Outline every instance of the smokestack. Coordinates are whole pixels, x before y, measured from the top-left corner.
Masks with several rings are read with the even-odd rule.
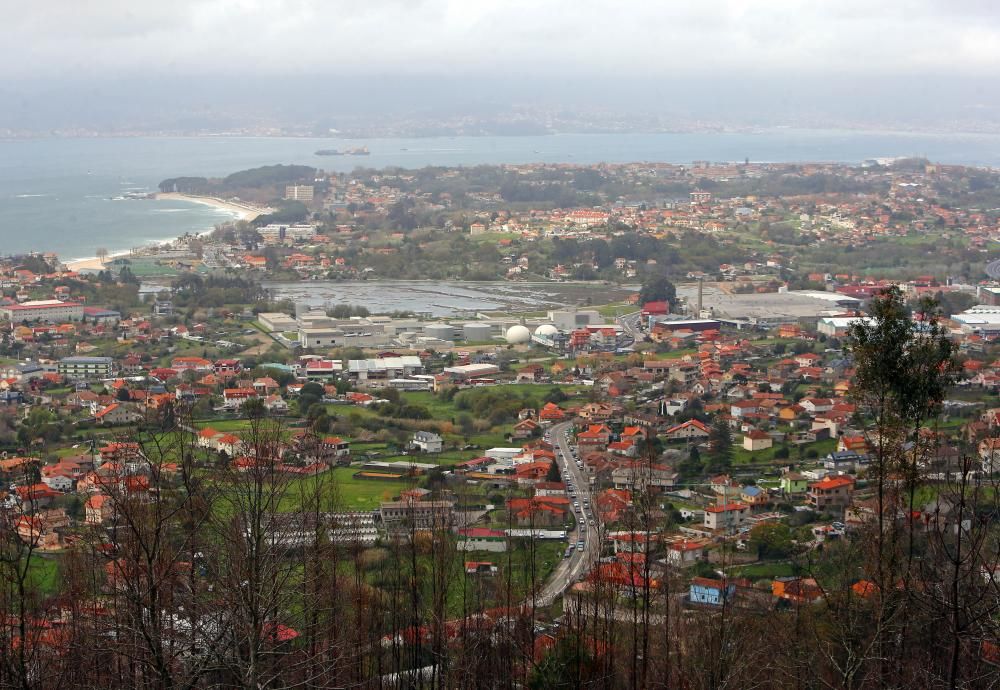
[[[703,278],[699,277],[698,282],[697,305],[697,310],[694,318],[699,318],[702,311],[703,305]]]

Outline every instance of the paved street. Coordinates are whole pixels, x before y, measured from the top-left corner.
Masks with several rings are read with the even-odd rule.
[[[640,329],[641,325],[641,312],[637,311],[617,317],[616,321],[622,326],[627,335],[636,341],[642,341],[643,335]]]
[[[537,606],[547,606],[584,575],[598,558],[600,547],[597,527],[589,525],[589,520],[595,516],[589,481],[585,472],[577,466],[571,454],[570,446],[565,437],[566,432],[571,426],[568,422],[551,427],[550,438],[556,452],[556,459],[568,484],[572,482],[575,488],[576,496],[570,500],[579,502],[583,515],[574,508],[578,528],[569,533],[569,544],[575,544],[582,539],[586,543],[583,549],[575,549],[571,556],[562,560],[548,581],[536,595],[535,602]],[[590,506],[584,509],[584,499],[590,501]]]
[[[985,270],[988,276],[993,279],[1000,280],[1000,259],[995,261],[991,262],[987,265]]]

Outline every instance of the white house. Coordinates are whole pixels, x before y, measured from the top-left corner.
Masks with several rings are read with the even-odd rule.
[[[425,453],[440,453],[443,448],[443,441],[442,437],[432,432],[422,431],[416,431],[412,440],[412,446],[420,450]]]
[[[485,451],[484,456],[500,462],[513,463],[516,457],[520,455],[524,452],[522,448],[518,447],[495,447]]]
[[[54,474],[49,476],[43,476],[41,481],[52,489],[61,492],[66,493],[72,490],[74,485],[74,480],[67,476],[58,474]]]
[[[707,542],[699,539],[683,539],[668,543],[666,551],[666,560],[668,564],[673,567],[686,567],[692,565],[705,558],[707,551]]]
[[[750,506],[743,503],[729,503],[705,507],[704,526],[710,529],[731,531],[741,526],[750,514]]]
[[[832,411],[834,404],[833,400],[825,398],[805,398],[799,401],[799,405],[807,412],[811,414],[815,414],[823,412]]]
[[[226,388],[223,392],[223,407],[230,409],[238,408],[248,401],[259,397],[257,391],[251,387],[243,388]]]
[[[672,398],[661,401],[660,406],[660,414],[666,416],[672,416],[686,409],[688,402],[686,398]]]
[[[665,432],[666,437],[671,440],[684,439],[702,439],[707,438],[710,434],[709,428],[702,422],[696,419],[692,419],[672,427]]]

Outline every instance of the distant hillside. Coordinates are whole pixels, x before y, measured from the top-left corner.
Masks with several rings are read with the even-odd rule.
[[[313,183],[317,169],[308,166],[279,164],[260,167],[237,172],[220,179],[212,178],[184,176],[165,179],[159,183],[159,191],[203,195],[228,197],[236,195],[242,198],[265,200],[282,196],[285,185],[301,183]]]

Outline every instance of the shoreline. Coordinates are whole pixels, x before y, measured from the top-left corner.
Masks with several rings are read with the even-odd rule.
[[[150,199],[162,201],[184,201],[212,207],[230,214],[237,220],[251,221],[270,210],[257,208],[247,205],[212,197],[188,195],[180,193],[167,193],[159,192],[151,195]],[[86,271],[101,271],[105,266],[116,258],[132,255],[133,250],[122,250],[110,252],[103,263],[98,257],[88,257],[64,262],[68,270],[73,272]],[[165,243],[174,243],[181,237],[172,237],[162,241]],[[211,228],[195,234],[198,236],[212,232]]]
[[[172,201],[185,201],[210,206],[233,214],[240,220],[252,221],[270,210],[259,208],[233,201],[229,201],[215,197],[190,195],[173,192],[159,192],[153,194],[151,198],[155,200]]]

